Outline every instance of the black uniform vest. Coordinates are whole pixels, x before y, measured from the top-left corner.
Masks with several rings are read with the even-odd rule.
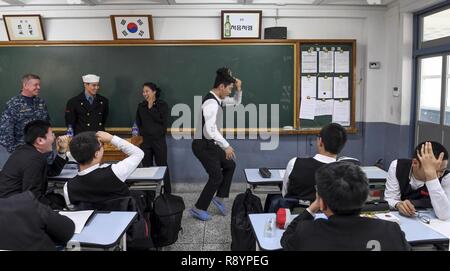
[[[112,170],[111,166],[103,168],[99,168],[85,175],[80,176],[78,175],[67,183],[67,189],[71,203],[76,205],[81,202],[101,202],[121,197],[131,196],[128,186],[117,177]]]

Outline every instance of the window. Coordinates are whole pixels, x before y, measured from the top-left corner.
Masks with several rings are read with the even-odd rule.
[[[420,59],[420,96],[419,111],[420,109],[419,120],[421,121],[434,123],[439,124],[440,122],[441,93],[442,75],[442,56],[426,58]]]
[[[424,42],[438,39],[448,37],[450,36],[450,8],[445,10],[423,17],[423,32],[422,41]]]
[[[445,125],[450,126],[450,92],[449,94],[450,88],[450,55],[448,55],[447,58],[447,66],[446,85],[446,92],[445,90],[446,95],[445,112]]]

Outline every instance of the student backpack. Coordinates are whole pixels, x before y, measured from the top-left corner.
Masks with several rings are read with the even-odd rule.
[[[256,237],[252,229],[250,221],[248,215],[254,213],[262,213],[263,210],[260,198],[253,194],[250,189],[247,189],[245,193],[237,195],[233,203],[231,217],[231,237],[232,235],[231,250],[234,251],[256,251]]]
[[[156,247],[161,247],[173,244],[177,241],[179,232],[182,229],[181,224],[183,212],[185,208],[185,205],[182,197],[164,193],[159,195],[154,201],[152,210],[151,211],[151,220],[152,228],[151,226],[153,240]]]

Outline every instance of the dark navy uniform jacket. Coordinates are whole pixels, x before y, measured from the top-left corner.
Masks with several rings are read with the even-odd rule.
[[[65,112],[65,116],[66,126],[71,125],[74,131],[75,135],[82,132],[87,131],[104,131],[109,109],[109,103],[107,98],[98,94],[95,96],[92,106],[86,98],[84,91],[80,94],[70,99],[67,103]]]

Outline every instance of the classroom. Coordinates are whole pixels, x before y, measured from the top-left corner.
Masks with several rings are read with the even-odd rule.
[[[369,184],[359,210],[375,206],[372,211],[383,211],[376,220],[399,224],[394,230],[383,224],[385,233],[401,229],[403,244],[380,240],[363,246],[365,250],[387,250],[449,250],[450,226],[450,178],[446,179],[450,128],[450,0],[67,0],[0,0],[0,202],[11,196],[17,177],[13,163],[29,158],[23,147],[35,147],[32,151],[46,154],[45,172],[38,189],[45,188],[39,197],[32,188],[17,192],[24,203],[29,197],[43,209],[41,196],[65,212],[101,208],[91,202],[80,210],[86,194],[76,189],[89,189],[93,196],[99,187],[124,195],[147,212],[148,216],[116,209],[109,215],[80,213],[84,219],[104,226],[121,219],[114,247],[92,246],[87,249],[125,250],[147,246],[129,241],[139,237],[123,234],[132,224],[135,229],[162,224],[160,237],[145,235],[154,251],[302,250],[361,250],[361,246],[334,248],[332,242],[296,245],[291,239],[299,235],[288,224],[305,215],[327,219],[332,203],[326,201],[325,170],[336,172],[345,168]],[[258,197],[262,209],[243,216],[251,226],[245,234],[234,230],[240,196]],[[155,221],[158,200],[166,196],[179,211],[174,222]],[[77,234],[77,226],[62,243],[66,250],[76,250],[90,242],[87,226]],[[295,191],[291,180],[296,178],[312,179],[313,183],[301,192],[304,198],[295,197],[295,206],[284,200]],[[82,183],[93,173],[102,176],[106,174],[117,181],[111,185],[92,177],[91,187]],[[89,158],[87,149],[76,149],[89,143],[90,135],[99,146]],[[161,237],[170,223],[180,224],[174,235]],[[279,207],[287,212],[285,226],[278,226]],[[239,242],[238,234],[251,235],[251,247]],[[300,162],[308,158],[312,170],[302,172]],[[36,134],[31,141],[26,141],[41,128],[52,140]],[[341,168],[319,166],[337,161]],[[0,241],[0,249],[23,250],[17,247],[3,247]],[[0,216],[11,211],[0,207]],[[428,199],[415,205],[416,197]],[[51,174],[57,161],[63,164]],[[371,211],[364,218],[376,219]],[[278,228],[267,235],[267,227]],[[51,187],[54,198],[46,197]],[[325,180],[315,183],[320,174]]]

